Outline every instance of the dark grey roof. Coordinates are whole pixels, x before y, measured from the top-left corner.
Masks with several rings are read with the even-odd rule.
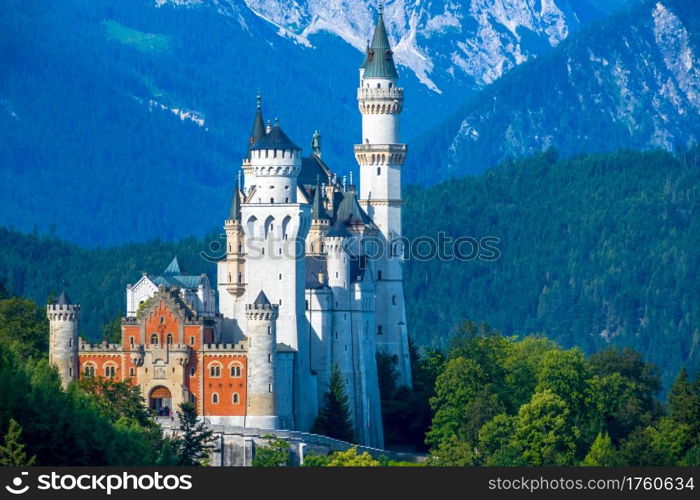
[[[229,214],[229,220],[236,220],[240,221],[240,214],[241,196],[238,184],[236,184],[233,194]]]
[[[173,287],[191,289],[196,289],[199,285],[207,282],[208,278],[204,275],[195,276],[191,275],[187,275],[185,270],[180,265],[177,256],[175,256],[168,266],[167,266],[162,275],[153,277],[151,279],[154,284],[158,286],[162,285],[168,287]]]
[[[341,221],[346,224],[355,225],[365,225],[371,227],[375,227],[374,223],[366,212],[361,208],[353,191],[343,191],[345,192],[336,193],[337,199],[333,206],[337,207],[335,213],[335,221]]]
[[[261,139],[256,141],[250,148],[252,150],[276,149],[281,150],[300,150],[300,148],[294,144],[282,130],[278,124],[275,124],[271,129],[269,133],[265,134]]]
[[[347,229],[342,221],[343,220],[338,219],[331,227],[326,234],[327,237],[352,237],[352,235]]]
[[[59,305],[66,305],[73,304],[64,289],[58,298],[59,299],[56,299],[55,303]]]
[[[258,93],[257,100],[257,107],[253,125],[251,132],[248,143],[248,151],[249,150],[266,135],[265,126],[262,114],[261,105],[261,97]]]
[[[321,186],[318,180],[315,188],[313,201],[312,206],[312,218],[317,220],[322,219],[330,219],[325,209],[323,202],[323,196],[321,192]]]
[[[297,179],[298,185],[303,186],[314,186],[319,179],[323,182],[328,182],[328,180],[332,174],[332,172],[328,166],[317,156],[312,156],[310,157],[302,158],[301,165],[301,170]]]
[[[325,285],[319,281],[319,273],[327,274],[327,267],[326,258],[314,256],[310,256],[305,259],[305,289],[316,289],[321,288]]]
[[[254,305],[271,305],[270,301],[268,299],[263,290],[261,290],[258,295],[254,302]]]
[[[398,74],[396,69],[383,18],[382,12],[380,9],[372,41],[369,48],[366,52],[364,65],[365,69],[364,74],[364,78],[398,78]]]

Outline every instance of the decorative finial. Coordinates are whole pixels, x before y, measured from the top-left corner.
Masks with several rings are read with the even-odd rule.
[[[256,96],[257,104],[257,109],[260,110],[261,108],[261,100],[262,100],[260,88],[258,88],[257,93],[257,98]]]
[[[355,185],[353,183],[353,172],[351,171],[350,170],[349,175],[350,186],[351,186]]]
[[[240,169],[237,175],[237,188],[240,192],[240,190],[242,183],[242,172]]]
[[[274,122],[276,127],[277,126],[279,125],[279,118],[277,117],[276,116]]]
[[[380,0],[378,3],[378,14],[381,16],[383,13],[383,1]]]
[[[346,176],[343,176],[342,179],[342,183],[343,191],[347,191],[347,180]]]

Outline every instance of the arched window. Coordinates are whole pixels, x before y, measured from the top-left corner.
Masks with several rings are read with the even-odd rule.
[[[393,86],[393,83],[390,82],[388,85],[388,87],[390,90]]]
[[[393,295],[392,298],[392,305],[397,305],[397,299],[396,295]]]
[[[87,364],[84,369],[84,373],[86,377],[94,377],[95,375],[95,365],[91,364]]]
[[[212,403],[214,404],[218,404],[219,402],[219,398],[218,393],[213,393],[212,396]]]
[[[242,373],[242,366],[239,362],[235,362],[230,365],[229,364],[230,373],[230,377],[233,378],[240,378]]]
[[[240,397],[238,393],[234,393],[232,397],[232,403],[235,404],[239,404],[240,400]]]
[[[133,347],[134,347],[134,338],[132,335],[129,339],[130,346]]]
[[[379,325],[377,327],[377,335],[382,335],[383,331],[382,333],[382,327],[383,326]]]
[[[377,167],[377,174],[378,176],[381,175],[381,167]]]
[[[154,345],[158,345],[159,341],[158,336],[156,333],[153,333],[151,336],[151,344]]]
[[[382,280],[382,272],[380,269],[377,274],[377,278],[378,280]]]
[[[381,88],[381,83],[377,83],[377,88]]]
[[[172,345],[173,343],[173,337],[172,333],[168,333],[166,339],[166,341],[168,345]]]
[[[210,364],[209,368],[210,372],[210,376],[216,378],[221,377],[221,365],[217,363],[212,363],[214,364]]]
[[[115,376],[116,376],[116,365],[110,364],[105,366],[104,371],[105,369],[105,375],[107,378],[111,378]]]

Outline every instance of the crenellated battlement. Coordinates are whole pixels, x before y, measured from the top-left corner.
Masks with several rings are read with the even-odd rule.
[[[219,353],[233,352],[238,353],[242,353],[247,352],[248,346],[247,341],[244,341],[233,344],[231,343],[209,344],[204,344],[202,347],[202,351],[206,353],[210,353],[214,352]]]
[[[104,343],[100,344],[94,344],[80,343],[79,348],[79,352],[92,353],[121,353],[123,349],[121,344],[108,344]]]
[[[408,149],[406,144],[360,144],[354,146],[355,157],[357,161],[361,166],[370,165],[402,165],[405,161]]]
[[[375,99],[379,100],[381,99],[392,100],[396,99],[402,101],[404,98],[404,89],[399,87],[386,88],[388,87],[381,88],[361,87],[357,91],[357,100],[371,100]]]

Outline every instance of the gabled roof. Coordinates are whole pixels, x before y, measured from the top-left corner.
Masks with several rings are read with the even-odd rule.
[[[277,123],[270,129],[270,131],[252,145],[250,149],[255,150],[275,149],[282,150],[300,150],[300,148],[290,140]]]
[[[205,284],[208,282],[208,278],[204,275],[195,276],[186,274],[186,272],[180,265],[177,256],[175,256],[168,266],[167,266],[162,275],[149,278],[157,286],[162,285],[166,287],[172,287],[192,289],[198,288],[199,284]]]
[[[370,217],[358,203],[355,193],[352,191],[345,191],[336,194],[340,199],[333,205],[337,206],[334,216],[336,222],[341,221],[346,224],[355,225],[365,225],[369,227],[375,227],[375,225]]]
[[[383,18],[383,14],[380,8],[376,25],[372,41],[365,55],[365,60],[363,63],[365,69],[363,78],[399,78],[395,65]]]
[[[324,182],[332,176],[332,171],[320,157],[314,156],[310,157],[302,158],[301,165],[301,170],[297,179],[298,185],[314,186],[319,178]]]

